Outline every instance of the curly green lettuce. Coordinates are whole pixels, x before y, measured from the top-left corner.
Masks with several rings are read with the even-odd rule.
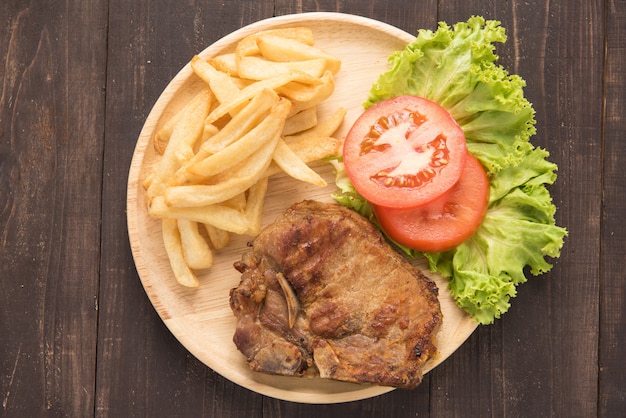
[[[438,103],[448,110],[465,132],[468,149],[484,166],[490,179],[490,195],[489,206],[483,223],[471,238],[453,250],[437,253],[422,253],[400,246],[410,257],[425,256],[429,262],[430,269],[449,279],[449,289],[457,304],[468,312],[480,324],[490,324],[510,308],[510,299],[516,295],[516,287],[526,281],[526,272],[537,276],[553,268],[545,257],[558,258],[568,230],[555,224],[555,208],[547,186],[555,183],[557,166],[548,161],[548,152],[531,144],[530,139],[536,132],[533,106],[524,96],[525,80],[496,64],[495,43],[507,41],[505,31],[498,22],[475,16],[451,27],[441,22],[436,32],[420,30],[416,39],[403,50],[393,53],[389,59],[389,70],[381,75],[372,88],[364,107],[392,97],[409,94],[427,98]],[[351,185],[341,165],[336,162],[338,191],[333,197],[340,203],[357,211],[376,223],[370,205]]]

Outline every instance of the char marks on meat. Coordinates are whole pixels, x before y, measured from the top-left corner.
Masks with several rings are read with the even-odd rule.
[[[394,251],[370,222],[355,212],[338,205],[307,200],[294,205],[260,233],[235,267],[242,275],[240,285],[230,291],[230,305],[238,321],[233,340],[253,370],[266,373],[295,376],[310,375],[351,382],[361,382],[405,388],[414,388],[421,382],[424,365],[428,359],[436,355],[435,335],[442,319],[436,284]]]

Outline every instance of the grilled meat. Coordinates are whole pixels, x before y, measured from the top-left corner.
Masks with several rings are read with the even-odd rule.
[[[235,345],[246,357],[251,368],[256,371],[282,375],[313,375],[350,382],[363,382],[405,388],[414,388],[421,382],[423,365],[436,353],[434,337],[442,319],[436,284],[424,275],[390,247],[372,224],[357,213],[339,205],[306,201],[294,205],[260,233],[234,267],[243,274],[239,286],[230,291],[230,305],[238,321],[234,338]]]

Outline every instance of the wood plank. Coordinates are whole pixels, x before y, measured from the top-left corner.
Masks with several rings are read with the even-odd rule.
[[[557,223],[567,227],[570,232],[561,256],[552,271],[521,286],[510,311],[493,326],[483,327],[443,366],[451,368],[450,374],[435,374],[434,391],[431,395],[433,415],[450,416],[457,415],[478,416],[491,415],[529,416],[566,415],[574,409],[584,416],[595,415],[597,395],[598,291],[599,211],[601,171],[600,146],[601,116],[601,75],[603,27],[601,1],[528,6],[519,3],[447,1],[442,3],[439,18],[452,23],[475,14],[502,21],[509,35],[509,42],[497,49],[502,64],[512,72],[522,75],[527,81],[526,95],[535,106],[538,132],[532,142],[551,151],[551,160],[559,164],[559,181],[550,189],[558,209]]]
[[[104,157],[105,176],[117,180],[105,182],[103,193],[102,263],[99,320],[99,354],[97,370],[96,416],[260,416],[262,397],[224,380],[192,356],[174,337],[159,318],[149,301],[137,275],[129,248],[125,214],[126,178],[118,174],[127,173],[139,132],[153,104],[167,84],[192,56],[220,38],[244,25],[272,15],[271,3],[255,3],[255,8],[245,3],[213,3],[209,5],[190,3],[174,3],[166,1],[111,1],[110,7],[107,100],[106,146]]]
[[[0,415],[7,416],[97,416],[343,416],[347,414],[388,417],[441,416],[612,416],[626,407],[624,363],[626,334],[626,279],[621,264],[626,246],[624,184],[620,163],[626,158],[623,142],[626,84],[625,12],[622,1],[524,2],[489,0],[414,0],[350,2],[321,0],[259,2],[75,1],[64,2],[7,0],[0,2],[0,199]],[[158,317],[139,282],[129,250],[125,214],[126,175],[137,135],[151,107],[166,84],[194,53],[238,27],[272,15],[310,11],[338,11],[374,17],[413,33],[419,28],[435,29],[436,20],[458,21],[475,14],[502,20],[511,40],[498,51],[505,66],[528,80],[527,94],[536,107],[539,133],[533,141],[548,148],[559,165],[559,178],[552,190],[558,208],[557,221],[571,231],[562,255],[551,272],[522,286],[510,312],[494,325],[480,328],[452,357],[431,373],[416,391],[394,391],[376,398],[346,404],[310,406],[269,399],[240,388],[208,369],[184,349]]]
[[[0,76],[0,260],[0,409],[3,416],[89,416],[93,412],[96,345],[98,271],[99,267],[101,164],[104,118],[104,88],[106,40],[106,12],[104,1],[93,1],[87,9],[81,1],[1,2],[0,56],[3,60]]]
[[[623,2],[609,1],[607,5],[605,76],[604,90],[606,98],[604,121],[604,173],[601,256],[600,333],[602,340],[600,351],[600,387],[599,416],[611,416],[617,411],[623,411],[626,407],[626,375],[624,371],[624,359],[626,355],[626,323],[624,319],[626,315],[626,274],[623,266],[624,254],[626,247],[626,188],[623,165],[626,160],[626,150],[624,146],[624,128],[626,121],[626,54],[626,11]]]
[[[514,326],[505,330],[505,364],[514,365],[509,373],[507,388],[514,398],[506,403],[507,412],[530,413],[536,416],[552,414],[557,416],[568,415],[574,411],[581,416],[596,415],[597,403],[599,320],[599,229],[601,189],[602,64],[604,29],[603,1],[581,2],[562,3],[555,8],[551,5],[537,17],[537,12],[520,6],[515,14],[521,18],[515,30],[525,32],[529,37],[527,58],[519,70],[525,74],[544,74],[540,84],[527,90],[537,106],[537,145],[547,148],[559,167],[557,183],[551,189],[557,209],[556,221],[570,230],[561,256],[551,273],[532,281],[534,287],[524,287],[525,298],[515,307],[524,313],[517,317]],[[531,34],[543,27],[546,34],[543,44]],[[517,376],[525,378],[525,388],[516,384]],[[535,411],[527,409],[529,404],[538,405]],[[533,341],[528,346],[521,345],[526,341]],[[545,98],[537,103],[539,97]]]

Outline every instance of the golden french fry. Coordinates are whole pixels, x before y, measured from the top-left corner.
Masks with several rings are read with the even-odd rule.
[[[232,76],[238,76],[236,59],[234,51],[231,53],[225,53],[209,59],[208,58],[208,62],[216,69]]]
[[[168,219],[185,219],[204,224],[210,224],[221,229],[238,234],[245,234],[248,228],[248,224],[243,212],[217,204],[197,207],[185,207],[179,208],[167,206],[162,196],[158,196],[153,199],[152,204],[149,209],[149,214],[155,218]]]
[[[271,161],[271,156],[277,143],[281,138],[281,133],[292,103],[284,98],[280,98],[278,102],[272,106],[271,112],[266,118],[273,122],[266,125],[267,130],[260,135],[271,136],[273,140],[268,146],[260,148],[255,155],[248,158],[229,170],[226,170],[215,176],[211,180],[217,182],[225,181],[235,177],[242,177],[258,175],[260,162],[267,158]]]
[[[160,128],[155,135],[153,139],[153,144],[155,149],[159,154],[163,154],[172,134],[174,129],[183,117],[190,112],[194,112],[195,107],[203,100],[212,100],[211,91],[206,89],[201,89],[197,94],[192,97],[188,103],[169,118]]]
[[[254,154],[230,169],[222,172],[213,178],[214,184],[206,185],[169,186],[164,192],[165,200],[168,206],[182,207],[203,206],[220,203],[248,189],[258,179],[271,163],[273,152],[280,138],[280,134],[291,105],[289,101],[283,98],[273,107],[271,115],[275,115],[272,119],[274,123],[262,134],[268,136],[270,140]]]
[[[294,91],[288,92],[295,97],[290,97],[292,102],[292,107],[291,114],[295,114],[307,108],[314,107],[318,105],[331,96],[334,91],[335,87],[334,77],[330,71],[326,71],[320,79],[323,83],[307,90],[298,92]],[[279,91],[281,94],[285,94],[289,97],[287,92]]]
[[[175,126],[169,140],[162,157],[157,166],[154,172],[154,176],[147,191],[148,202],[153,198],[164,191],[171,178],[181,165],[193,155],[193,149],[196,142],[201,136],[204,128],[204,120],[208,114],[210,108],[211,96],[210,89],[206,88],[201,90],[203,94],[198,94],[187,106],[188,110]]]
[[[264,90],[273,90],[300,77],[301,73],[295,72],[286,74],[282,74],[269,79],[256,82],[241,90],[239,94],[228,101],[229,102],[222,103],[207,116],[205,123],[212,123],[221,118],[235,108],[247,102],[259,94]]]
[[[233,177],[225,181],[209,185],[193,185],[171,186],[165,190],[165,201],[168,206],[181,208],[186,207],[199,207],[217,204],[229,199],[236,195],[245,191],[256,181],[255,174],[247,176]],[[263,161],[261,166],[255,159],[248,159],[246,163],[255,165],[259,173],[265,170],[271,160]]]
[[[233,82],[240,90],[256,82],[256,80],[252,80],[244,79],[237,77],[233,77]]]
[[[291,62],[279,62],[269,61],[259,57],[253,56],[240,57],[237,63],[238,74],[242,78],[257,80],[263,80],[275,77],[282,74],[293,72],[300,72],[308,75],[312,77],[321,77],[325,70],[326,66],[326,61],[320,58],[303,61]]]
[[[326,181],[317,173],[303,162],[287,144],[282,140],[280,140],[277,145],[273,157],[273,161],[286,173],[295,179],[313,184],[317,186],[323,187],[327,185]]]
[[[298,140],[285,141],[285,142],[299,159],[306,164],[326,158],[338,155],[341,144],[341,141],[333,137],[309,137],[305,138],[298,138]],[[273,161],[265,174],[267,176],[271,176],[279,173],[283,170]]]
[[[243,192],[253,185],[270,164],[273,152],[280,136],[276,134],[273,143],[263,148],[255,155],[243,161],[243,163],[235,167],[235,173],[231,174],[226,172],[220,174],[224,180],[208,185],[193,185],[171,186],[166,189],[164,194],[166,205],[176,207],[190,207],[205,206],[220,203],[231,198],[236,195]]]
[[[287,118],[285,122],[282,133],[283,136],[287,135],[291,135],[302,132],[306,130],[314,127],[317,123],[317,107],[311,107]]]
[[[297,40],[266,33],[258,36],[257,40],[257,44],[260,54],[269,60],[282,62],[297,61],[303,61],[320,58],[326,61],[326,68],[334,74],[340,70],[341,62],[338,58],[314,46],[306,44]]]
[[[278,93],[288,98],[293,102],[314,102],[313,105],[317,105],[324,99],[330,96],[334,90],[335,86],[335,82],[334,77],[331,72],[327,71],[319,78],[320,83],[316,85],[308,85],[297,82],[291,82],[276,89]],[[307,108],[312,106],[308,105]]]
[[[335,156],[340,154],[341,141],[339,139],[329,136],[325,137],[301,138],[297,140],[285,141],[288,145],[298,157],[300,159],[307,163],[316,161]]]
[[[154,172],[153,172],[150,174],[143,180],[142,184],[145,190],[147,190],[152,182],[154,178]]]
[[[248,192],[247,204],[245,212],[245,217],[248,223],[248,229],[247,233],[252,236],[256,236],[260,231],[262,223],[262,216],[265,196],[267,192],[268,184],[268,178],[265,177],[258,180],[255,184],[251,186]]]
[[[232,119],[221,129],[201,144],[196,154],[180,167],[173,176],[170,184],[175,185],[182,185],[186,183],[199,183],[205,176],[196,176],[188,169],[193,165],[219,152],[245,135],[267,116],[272,107],[278,102],[279,98],[277,94],[272,90],[267,89],[262,91],[256,96]],[[208,126],[215,126],[211,124],[205,124],[205,132]]]
[[[268,146],[282,130],[290,105],[287,100],[281,99],[273,108],[269,115],[250,131],[233,143],[219,151],[207,157],[188,166],[183,176],[190,173],[195,182],[205,180],[212,176],[227,170],[256,153],[262,148]]]
[[[190,65],[197,77],[206,83],[206,88],[160,127],[153,140],[155,148],[161,157],[143,182],[150,216],[162,220],[164,244],[177,281],[186,286],[197,287],[199,282],[194,270],[208,268],[213,263],[213,251],[228,246],[231,233],[257,235],[261,229],[263,208],[268,188],[268,176],[282,171],[299,180],[322,186],[327,182],[306,164],[338,154],[341,141],[332,137],[345,117],[345,109],[341,109],[319,124],[317,105],[330,96],[336,87],[333,74],[340,70],[340,60],[313,45],[313,33],[308,27],[275,29],[249,35],[240,41],[234,50],[208,59],[194,57]],[[208,95],[208,99],[200,104],[198,96]]]
[[[246,106],[215,135],[210,140],[204,143],[194,162],[218,152],[237,140],[247,133],[265,117],[270,109],[278,102],[279,96],[271,89],[263,89],[253,96]]]
[[[164,152],[171,135],[173,131],[174,127],[180,120],[184,113],[182,111],[178,112],[169,119],[154,136],[154,147],[157,152],[162,155]]]
[[[197,277],[186,263],[184,257],[180,235],[176,219],[162,219],[162,235],[164,244],[172,270],[177,281],[180,284],[187,287],[199,287],[199,281]]]
[[[205,237],[200,233],[197,222],[184,219],[177,219],[184,259],[189,268],[194,269],[205,269],[210,268],[213,264],[213,254]]]
[[[246,197],[245,192],[243,192],[221,203],[224,206],[237,210],[244,212],[246,208]]]
[[[205,124],[203,130],[201,138],[199,142],[200,146],[205,143],[211,138],[220,132],[219,128],[212,124]]]
[[[293,39],[308,45],[313,45],[314,41],[313,34],[310,28],[304,27],[294,27],[292,28],[281,28],[262,31],[247,36],[238,42],[236,49],[236,54],[239,56],[250,56],[259,54],[259,49],[257,45],[257,38],[265,34],[269,34],[286,38]]]
[[[226,247],[230,241],[230,235],[228,231],[220,229],[210,224],[202,224],[204,227],[211,243],[211,244],[215,250],[218,250]]]
[[[320,122],[315,127],[295,135],[286,136],[285,140],[290,146],[292,142],[305,141],[311,138],[328,137],[332,136],[342,124],[346,114],[346,108],[339,108],[327,118]]]
[[[232,97],[237,95],[240,90],[234,83],[230,75],[216,69],[208,62],[198,56],[194,56],[191,61],[191,66],[195,74],[199,76],[203,80],[210,86],[212,92],[220,103],[227,101]]]

